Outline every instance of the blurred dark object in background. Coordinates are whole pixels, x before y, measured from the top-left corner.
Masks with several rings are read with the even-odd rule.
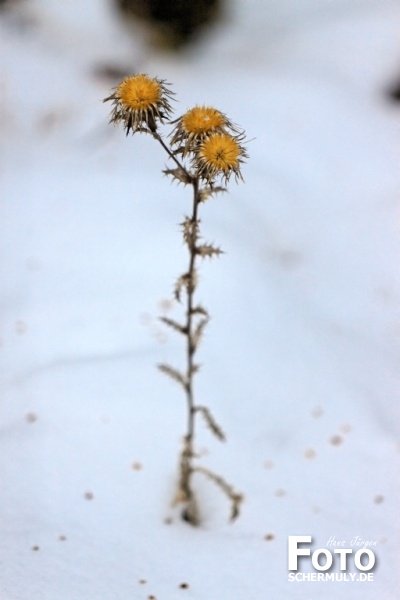
[[[391,101],[394,102],[400,102],[400,77],[399,80],[391,86],[388,90],[388,95]]]
[[[224,0],[115,0],[117,6],[126,22],[132,18],[144,24],[149,28],[152,35],[152,43],[160,47],[172,49],[178,49],[192,42],[204,28],[217,20],[221,13],[221,5]]]
[[[21,0],[0,0],[0,9],[4,7],[8,7],[12,5],[13,4],[15,4]]]

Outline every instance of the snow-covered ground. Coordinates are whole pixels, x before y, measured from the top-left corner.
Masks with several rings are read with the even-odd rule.
[[[175,57],[145,50],[142,37],[122,28],[107,2],[26,0],[15,9],[0,14],[1,91],[0,122],[1,255],[0,546],[0,598],[6,600],[123,600],[134,599],[258,600],[292,598],[397,599],[399,586],[400,334],[399,108],[385,94],[400,75],[400,6],[391,0],[253,0],[229,2],[229,18],[193,49]],[[178,519],[172,509],[178,454],[185,425],[185,404],[179,388],[155,370],[155,363],[183,361],[182,340],[162,328],[158,315],[179,316],[179,308],[170,302],[171,287],[187,261],[178,226],[190,203],[190,191],[174,185],[161,175],[166,157],[149,136],[129,136],[107,124],[109,107],[100,103],[114,84],[104,76],[104,65],[143,71],[171,82],[180,102],[177,115],[195,104],[212,103],[247,130],[250,159],[242,170],[246,181],[203,206],[202,231],[206,239],[221,245],[226,254],[202,266],[199,297],[213,315],[201,349],[202,371],[197,380],[197,401],[210,407],[227,432],[228,442],[222,446],[200,426],[197,444],[203,463],[221,474],[246,496],[241,517],[233,524],[227,523],[229,508],[224,497],[205,479],[196,480],[204,520],[197,530]],[[287,542],[292,535],[312,535],[312,549],[327,548],[330,537],[350,545],[355,536],[375,543],[374,582],[288,582]],[[317,573],[306,559],[301,570]]]

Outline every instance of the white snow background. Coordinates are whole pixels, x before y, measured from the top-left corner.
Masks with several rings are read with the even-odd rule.
[[[400,335],[399,222],[399,108],[387,98],[387,91],[400,75],[400,5],[389,0],[253,0],[228,2],[228,19],[180,56],[147,51],[139,31],[133,38],[104,0],[66,1],[26,0],[0,14],[1,93],[0,124],[1,253],[0,548],[0,600],[126,600],[130,599],[257,600],[338,598],[395,600],[399,586],[399,341]],[[110,106],[100,102],[115,84],[99,74],[103,63],[167,79],[177,94],[176,117],[195,104],[213,104],[246,129],[250,157],[242,170],[246,181],[202,206],[202,234],[206,240],[221,245],[226,254],[202,264],[198,296],[212,315],[200,352],[202,370],[196,381],[197,402],[208,405],[228,435],[223,446],[199,422],[197,446],[203,464],[221,474],[246,496],[241,517],[231,525],[227,500],[206,478],[195,479],[204,520],[198,530],[183,522],[172,508],[180,447],[186,421],[184,398],[178,386],[155,369],[157,362],[184,363],[183,341],[157,321],[160,314],[179,319],[181,309],[170,301],[174,281],[185,268],[187,258],[178,225],[190,208],[190,190],[172,183],[161,174],[167,158],[150,136],[129,136],[108,124]],[[348,545],[354,537],[376,542],[374,582],[288,582],[287,541],[289,535],[312,535],[312,549],[324,548],[332,536]],[[316,572],[306,560],[303,571]]]

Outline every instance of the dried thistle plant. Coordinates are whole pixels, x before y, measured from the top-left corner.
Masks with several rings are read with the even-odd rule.
[[[236,181],[242,179],[241,166],[247,155],[243,145],[244,133],[221,112],[210,106],[195,106],[176,120],[170,120],[173,111],[170,103],[174,95],[165,81],[142,74],[125,78],[104,101],[113,101],[110,123],[122,125],[127,134],[144,133],[150,134],[164,149],[173,165],[163,171],[167,176],[192,188],[192,209],[181,224],[183,239],[188,251],[188,269],[178,277],[174,286],[174,296],[184,309],[182,322],[162,316],[161,321],[184,338],[186,351],[186,368],[182,371],[168,364],[158,364],[159,370],[177,382],[184,392],[187,406],[187,429],[179,459],[179,475],[176,499],[182,505],[182,518],[194,526],[199,524],[199,512],[193,488],[193,475],[201,474],[217,485],[228,498],[231,504],[231,521],[239,515],[242,496],[219,475],[198,464],[195,448],[195,434],[196,416],[200,415],[214,436],[221,441],[225,441],[225,434],[208,407],[195,403],[194,381],[199,369],[196,357],[203,333],[209,321],[209,312],[195,299],[198,282],[197,269],[200,260],[219,256],[223,251],[213,244],[203,242],[201,237],[199,211],[202,204],[211,197],[227,190],[222,186],[227,184],[233,174]],[[167,144],[159,131],[159,127],[166,122],[173,126]]]

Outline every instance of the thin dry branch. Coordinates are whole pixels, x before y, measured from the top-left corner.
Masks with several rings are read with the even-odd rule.
[[[231,509],[230,520],[233,521],[239,516],[241,503],[243,502],[244,498],[242,494],[236,492],[233,487],[228,483],[220,476],[216,474],[210,470],[201,466],[197,466],[192,469],[194,473],[196,472],[201,473],[212,481],[227,495],[231,502]]]

